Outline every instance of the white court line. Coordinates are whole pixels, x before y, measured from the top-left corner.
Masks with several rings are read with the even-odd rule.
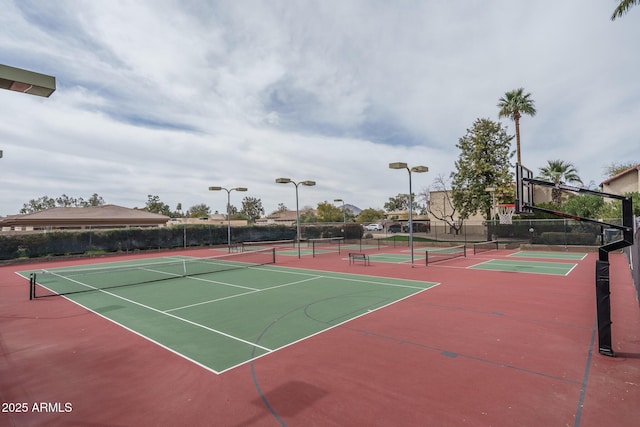
[[[261,292],[278,288],[297,284],[314,280],[318,279],[320,277],[313,277],[305,279],[294,282],[278,285],[262,289],[256,289],[252,291],[234,295],[224,297],[206,301],[196,303],[184,306],[174,308],[163,311],[168,312],[175,311],[192,307],[221,301],[238,297]]]
[[[430,289],[439,285],[439,283],[408,279],[397,279],[403,282],[412,282],[429,284],[428,287],[413,286],[359,279],[357,277],[370,277],[374,279],[385,279],[378,276],[357,275],[349,273],[336,273],[336,276],[313,274],[306,272],[311,271],[323,272],[318,270],[299,269],[302,271],[291,271],[298,269],[290,268],[282,269],[264,268],[256,267],[267,271],[308,276],[309,278],[289,283],[273,286],[262,290],[274,289],[314,280],[320,278],[335,279],[377,285],[410,288],[418,291],[387,304],[329,327],[279,347],[272,349],[235,337],[225,333],[162,311],[128,299],[104,290],[76,281],[78,284],[150,310],[221,335],[265,351],[265,353],[232,366],[218,371],[163,344],[88,307],[79,302],[62,295],[62,297],[83,308],[161,347],[217,375],[251,362],[273,352],[298,343],[353,320],[396,303]],[[261,291],[261,290],[252,291],[250,287],[250,292],[243,293],[243,295]],[[355,276],[357,278],[352,278],[347,276]],[[231,285],[220,282],[224,285]]]
[[[259,348],[272,353],[273,350],[232,335],[226,333],[180,317],[155,308],[107,291],[102,289],[97,288],[87,284],[72,279],[64,278],[70,281],[103,293],[130,303],[155,312],[195,326],[207,330],[248,345]]]
[[[351,278],[347,276],[364,277],[369,277],[379,279],[389,279],[389,278],[378,276],[370,276],[358,274],[335,272],[336,276],[325,275],[326,271],[306,269],[297,269],[289,267],[285,267],[291,271],[276,269],[269,269],[258,267],[253,269],[290,274],[303,275],[331,279],[359,282],[378,285],[396,287],[403,287],[415,289],[427,289],[433,286],[435,282],[427,282],[411,279],[406,279],[398,278],[399,281],[406,282],[428,283],[430,286],[426,288],[424,287],[404,285],[395,283],[373,281],[369,280]],[[312,271],[316,274],[307,273],[304,271]]]
[[[493,266],[500,267],[512,267],[514,266],[523,268],[522,270],[514,271],[519,273],[542,274],[550,274],[567,276],[573,269],[577,267],[577,263],[557,262],[559,263],[547,262],[545,263],[548,265],[538,265],[545,262],[543,261],[533,261],[505,260],[494,259],[479,263],[465,268],[472,269],[478,266],[489,263]],[[563,272],[569,265],[573,266],[565,273],[560,274],[559,272]],[[486,269],[492,271],[506,271],[510,272],[513,270],[502,270]],[[537,269],[543,271],[528,271],[523,269]],[[552,265],[557,263],[557,267]]]

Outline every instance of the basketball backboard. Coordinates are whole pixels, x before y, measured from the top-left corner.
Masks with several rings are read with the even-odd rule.
[[[535,206],[533,198],[533,185],[530,181],[533,177],[533,172],[520,164],[516,163],[516,191],[515,210],[515,214],[530,214],[534,212],[531,206]]]

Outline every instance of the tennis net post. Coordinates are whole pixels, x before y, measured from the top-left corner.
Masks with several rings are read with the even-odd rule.
[[[30,273],[29,278],[29,300],[31,300],[34,298],[35,284],[35,273]]]

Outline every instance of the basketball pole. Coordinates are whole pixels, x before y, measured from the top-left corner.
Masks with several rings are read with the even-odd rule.
[[[633,230],[633,213],[632,198],[615,194],[599,192],[580,187],[576,187],[563,184],[557,184],[524,176],[525,168],[517,163],[516,168],[516,213],[526,213],[536,211],[552,214],[559,217],[597,224],[622,231],[622,238],[599,247],[599,258],[596,263],[595,276],[597,319],[599,353],[606,356],[615,357],[615,353],[612,347],[611,330],[610,285],[610,272],[609,253],[632,245],[634,241]],[[621,200],[622,206],[622,225],[608,223],[588,218],[581,217],[534,206],[533,200],[525,200],[526,193],[524,187],[528,187],[530,195],[534,185],[551,187],[578,193],[596,195],[600,197]]]

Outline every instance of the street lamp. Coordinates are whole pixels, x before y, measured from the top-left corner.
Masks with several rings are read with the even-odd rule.
[[[0,64],[0,88],[39,96],[48,97],[56,90],[56,86],[55,77],[5,65]]]
[[[490,192],[492,197],[492,206],[490,210],[490,211],[492,218],[492,232],[488,232],[488,241],[491,241],[493,237],[492,237],[496,232],[495,212],[496,208],[495,197],[496,188],[494,187],[489,186],[485,188],[485,192]]]
[[[55,77],[42,74],[22,69],[0,64],[0,89],[10,90],[39,96],[48,97],[55,91],[56,86],[55,81]],[[2,150],[0,150],[0,158],[2,158]]]
[[[296,215],[297,233],[296,237],[298,249],[298,258],[301,258],[300,243],[301,232],[300,229],[299,209],[298,196],[298,185],[311,186],[315,186],[317,182],[309,180],[303,181],[297,183],[289,178],[278,178],[274,181],[277,183],[284,184],[292,183],[295,187],[296,197]]]
[[[345,203],[343,199],[334,199],[334,202],[339,203],[341,202],[342,204],[343,218],[343,222],[346,228],[346,218]]]
[[[411,176],[412,172],[417,173],[423,173],[428,172],[428,167],[424,166],[416,166],[409,168],[406,163],[402,162],[396,162],[392,163],[389,163],[389,169],[406,169],[409,174],[409,242],[411,254],[411,266],[414,267],[414,256],[413,233],[412,210],[413,201],[412,186],[412,181]]]
[[[219,191],[223,190],[227,192],[228,197],[227,208],[228,230],[228,252],[231,252],[231,238],[230,215],[230,195],[231,191],[245,192],[249,189],[242,187],[238,187],[229,189],[222,187],[217,186],[208,187],[210,191]]]

